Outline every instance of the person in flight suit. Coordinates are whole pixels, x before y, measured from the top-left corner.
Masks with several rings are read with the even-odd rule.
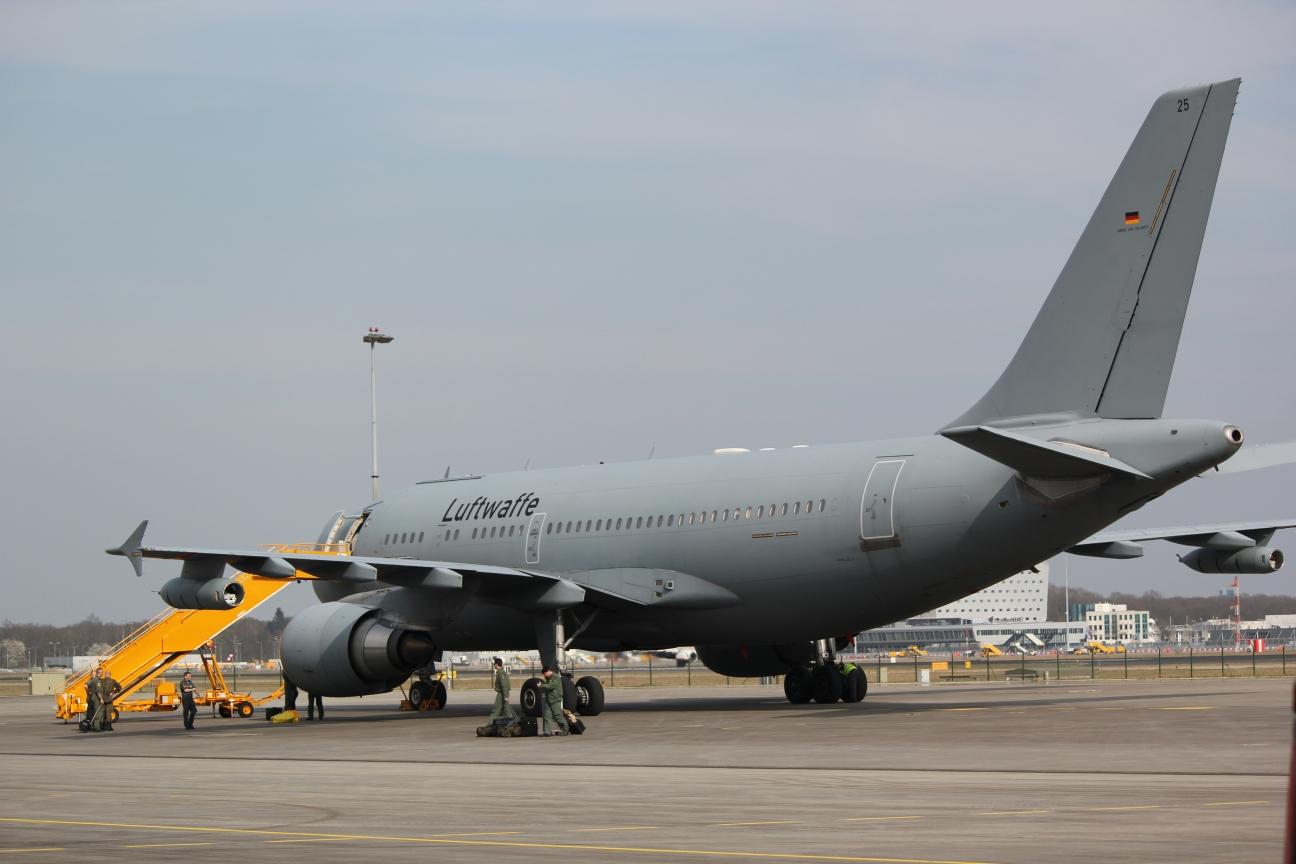
[[[107,673],[102,666],[99,671],[102,676],[100,680],[100,697],[102,708],[102,729],[110,732],[113,731],[112,721],[113,717],[113,702],[116,696],[122,692],[122,686]]]
[[[549,736],[554,734],[561,735],[569,734],[566,720],[563,714],[563,678],[555,672],[552,667],[546,666],[543,670],[543,682],[540,686],[544,699],[542,705],[542,735]],[[551,724],[556,727],[556,731],[550,732]]]
[[[95,731],[100,731],[98,713],[99,709],[100,677],[101,669],[96,668],[86,683],[86,699],[87,705],[84,724],[80,726],[80,731],[84,732]]]
[[[196,685],[192,678],[191,672],[185,671],[180,686],[184,729],[193,730],[197,712],[196,699]]]
[[[488,719],[493,720],[504,717],[513,718],[515,714],[509,703],[509,699],[511,691],[511,681],[500,657],[493,657],[493,688],[495,692],[495,702]]]

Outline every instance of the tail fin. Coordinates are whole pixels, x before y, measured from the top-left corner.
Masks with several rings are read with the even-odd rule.
[[[1233,80],[1167,93],[1156,100],[1016,355],[991,389],[951,427],[980,424],[994,419],[1044,413],[1074,413],[1111,418],[1153,418],[1161,415],[1240,81]]]

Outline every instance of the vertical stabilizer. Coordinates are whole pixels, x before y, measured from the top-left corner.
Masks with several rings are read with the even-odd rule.
[[[1154,418],[1162,412],[1240,81],[1234,80],[1166,93],[1155,102],[1018,351],[993,387],[967,412],[950,426],[965,426],[1021,415],[1069,412],[1113,418]]]

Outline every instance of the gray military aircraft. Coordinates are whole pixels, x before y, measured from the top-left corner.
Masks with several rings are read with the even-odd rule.
[[[931,436],[755,452],[725,451],[703,456],[432,480],[328,521],[318,541],[342,545],[340,555],[143,546],[144,523],[112,554],[128,556],[139,573],[142,558],[180,559],[184,568],[159,594],[177,608],[228,608],[242,601],[242,587],[225,576],[227,567],[275,579],[311,578],[321,603],[296,616],[282,634],[285,673],[310,693],[344,696],[387,692],[417,673],[416,689],[437,686],[426,675],[443,651],[538,648],[546,664],[560,663],[564,648],[619,652],[695,644],[701,663],[731,676],[784,675],[786,695],[793,703],[861,700],[868,684],[859,669],[844,676],[833,661],[838,637],[910,617],[967,595],[1066,550],[1119,558],[1137,555],[1136,539],[1167,538],[1201,547],[1183,563],[1207,571],[1268,572],[1281,564],[1281,554],[1266,545],[1279,525],[1206,526],[1112,537],[1094,532],[1239,453],[1243,430],[1216,420],[1164,419],[1161,415],[1240,81],[1232,80],[1166,93],[1156,100],[1018,351],[991,389],[969,409]],[[599,713],[605,697],[596,678],[575,681],[571,697],[585,713]],[[522,688],[523,708],[535,711],[534,682]]]

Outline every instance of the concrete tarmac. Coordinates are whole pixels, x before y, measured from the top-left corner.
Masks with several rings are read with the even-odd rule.
[[[83,734],[53,718],[51,698],[16,697],[0,700],[0,861],[70,861],[98,855],[123,860],[216,860],[404,861],[420,855],[441,862],[556,862],[821,861],[1028,864],[1045,861],[1158,862],[1257,862],[1281,860],[1287,767],[1291,744],[1291,680],[1244,679],[876,687],[860,705],[791,706],[777,687],[614,689],[584,737],[480,740],[473,733],[490,707],[488,691],[454,692],[444,712],[398,713],[392,696],[327,701],[327,719],[288,727],[200,714],[196,731],[185,732],[178,715],[126,715],[111,734]]]

